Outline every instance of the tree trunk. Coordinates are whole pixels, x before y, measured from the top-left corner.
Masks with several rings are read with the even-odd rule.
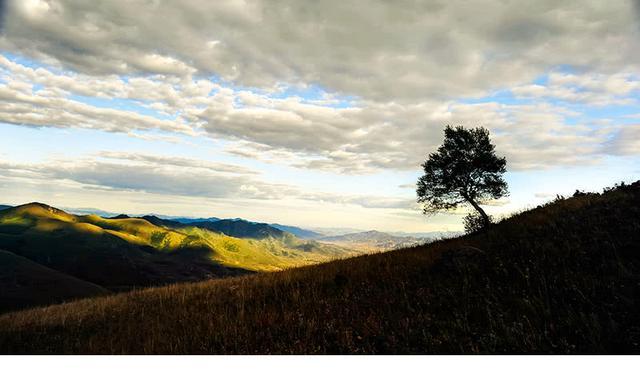
[[[469,198],[466,199],[482,217],[484,222],[484,227],[488,227],[491,223],[491,222],[488,216],[485,212],[474,200],[469,197]]]

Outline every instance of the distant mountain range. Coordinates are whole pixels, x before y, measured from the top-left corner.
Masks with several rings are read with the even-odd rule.
[[[410,232],[412,233],[404,232],[387,232],[391,235],[399,237],[411,237],[418,238],[435,240],[442,239],[457,237],[462,235],[465,233],[462,231],[435,231],[431,232],[426,232],[422,233],[418,232]]]
[[[302,239],[314,240],[325,236],[324,234],[314,231],[298,227],[285,225],[274,223],[275,224],[270,224],[270,226],[286,232],[288,232]]]
[[[268,236],[276,238],[283,238],[282,232],[287,232],[300,239],[332,242],[354,247],[358,245],[360,249],[386,250],[423,243],[428,241],[459,236],[463,232],[453,232],[439,231],[423,233],[391,232],[378,232],[387,235],[375,237],[371,233],[372,231],[350,228],[332,228],[320,227],[304,228],[276,223],[266,223],[251,221],[240,218],[229,218],[225,219],[216,217],[199,218],[171,216],[157,214],[149,215],[137,214],[132,217],[140,217],[153,223],[171,228],[177,226],[176,222],[185,225],[192,225],[223,233],[226,235],[241,238],[263,238]],[[92,208],[66,208],[67,211],[80,214],[93,214],[110,218],[127,217],[129,216]],[[354,235],[343,238],[347,235]]]
[[[310,229],[325,236],[333,236],[349,234],[350,233],[365,232],[366,230],[352,228],[332,227],[311,227]]]
[[[158,215],[158,217],[175,221],[185,224],[197,223],[204,222],[213,222],[221,220],[221,219],[216,217],[202,218],[198,218],[178,217],[164,216]]]
[[[247,238],[262,239],[270,237],[272,238],[281,239],[287,237],[287,235],[293,235],[271,226],[265,223],[258,223],[240,219],[222,219],[224,220],[197,222],[189,223],[189,225],[208,229],[214,231],[223,233],[226,235],[241,238]]]
[[[407,236],[401,237],[378,231],[373,230],[369,231],[359,232],[335,236],[329,236],[316,239],[319,241],[338,245],[365,252],[377,252],[424,244],[434,239],[427,238],[418,238]]]

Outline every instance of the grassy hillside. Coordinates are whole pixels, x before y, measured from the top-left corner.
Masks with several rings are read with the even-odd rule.
[[[82,298],[110,293],[105,289],[96,285],[48,268],[25,258],[6,251],[0,250],[0,288],[2,292],[0,299],[0,312],[27,306],[56,303],[67,299]]]
[[[156,225],[145,219],[122,216],[115,218],[105,218],[95,215],[77,216],[43,204],[31,203],[0,211],[0,249],[4,249],[51,270],[114,290],[127,290],[133,287],[157,285],[214,278],[248,273],[252,271],[271,271],[325,261],[351,252],[341,248],[326,245],[307,243],[283,232],[281,238],[249,239],[239,239],[203,229],[185,226],[176,222],[164,227],[164,219],[151,219],[161,225]],[[0,294],[0,302],[10,303],[12,298]],[[6,268],[0,266],[0,276],[9,274]],[[41,304],[40,297],[34,296],[34,304]],[[43,289],[42,297],[48,297],[47,289]],[[68,298],[76,298],[75,292],[70,292]]]
[[[487,352],[592,353],[640,353],[640,182],[598,195],[588,194],[561,200],[504,220],[487,232],[382,254],[364,256],[290,270],[151,289],[91,299],[0,316],[0,351],[14,353],[353,353],[467,353]]]
[[[216,261],[228,267],[234,267],[257,271],[271,271],[319,263],[345,256],[352,255],[355,251],[330,245],[304,241],[298,239],[288,234],[279,239],[272,237],[260,239],[243,239],[229,236],[202,228],[194,227],[184,227],[178,230],[192,236],[196,236],[204,241],[212,250]]]
[[[236,269],[227,268],[211,259],[210,247],[196,238],[157,226],[141,219],[105,219],[95,215],[76,216],[43,204],[32,203],[0,211],[0,248],[6,250],[57,271],[114,290],[132,287],[195,280],[239,273]]]

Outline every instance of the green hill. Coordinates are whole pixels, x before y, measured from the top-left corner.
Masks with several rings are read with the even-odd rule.
[[[43,204],[32,203],[0,211],[0,247],[37,263],[78,278],[114,290],[184,281],[190,281],[242,272],[227,268],[211,259],[209,247],[195,238],[154,225],[142,219],[105,219],[95,215],[76,216]]]
[[[139,287],[200,280],[249,273],[253,271],[272,271],[324,261],[352,253],[348,250],[328,245],[314,245],[312,249],[305,247],[305,242],[288,235],[279,239],[268,237],[259,240],[235,238],[204,229],[175,223],[168,226],[156,225],[145,219],[128,217],[123,215],[116,218],[104,218],[96,215],[76,216],[41,203],[32,203],[0,211],[0,249],[4,249],[55,271],[116,291]],[[160,224],[164,220],[157,218],[150,219]],[[71,292],[69,298],[76,298]],[[4,302],[1,294],[0,302]]]
[[[195,236],[203,240],[216,254],[216,260],[225,266],[242,268],[257,271],[271,271],[300,266],[314,264],[342,257],[353,255],[355,251],[329,244],[321,244],[311,241],[304,241],[296,238],[292,235],[287,233],[278,238],[269,236],[258,239],[243,239],[230,236],[203,228],[193,227],[185,227],[178,230],[191,236]]]
[[[7,251],[0,250],[0,286],[2,293],[0,300],[0,312],[30,306],[56,303],[65,300],[107,294],[107,290],[99,286],[73,277],[46,267]]]
[[[640,182],[598,194],[583,194],[559,200],[504,220],[486,232],[380,254],[352,258],[278,272],[170,286],[84,300],[67,304],[0,315],[0,351],[11,353],[419,353],[640,353]]]

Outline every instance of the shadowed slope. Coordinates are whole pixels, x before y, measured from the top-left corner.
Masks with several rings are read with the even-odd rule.
[[[280,230],[265,223],[260,223],[252,222],[240,219],[222,219],[224,220],[212,221],[207,221],[190,223],[189,225],[207,229],[213,231],[219,232],[229,236],[241,238],[263,239],[265,238],[288,239],[292,238],[293,235]]]
[[[65,300],[107,294],[107,290],[99,286],[73,277],[38,264],[25,258],[6,251],[0,250],[0,287],[2,291],[0,298],[0,312],[21,307],[55,303]]]
[[[640,353],[640,182],[600,195],[586,195],[558,201],[502,221],[488,232],[382,254],[365,256],[297,269],[146,290],[0,316],[0,349],[5,352],[106,353],[349,353],[596,352]]]

